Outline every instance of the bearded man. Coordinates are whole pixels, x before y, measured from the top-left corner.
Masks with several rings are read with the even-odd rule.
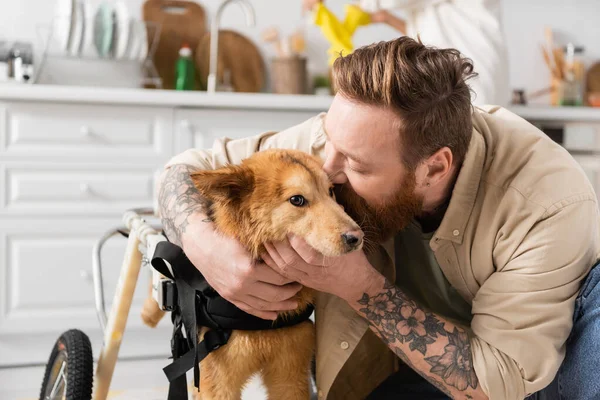
[[[159,186],[159,210],[168,237],[180,246],[216,291],[243,310],[266,319],[296,306],[290,299],[303,285],[320,291],[315,310],[317,336],[316,375],[319,399],[449,398],[484,399],[563,398],[572,400],[600,398],[600,358],[597,351],[600,338],[600,269],[595,267],[600,247],[598,206],[594,190],[580,167],[567,152],[526,121],[500,107],[472,107],[468,80],[473,74],[473,64],[454,49],[433,49],[406,37],[367,46],[337,60],[333,68],[337,93],[328,112],[284,131],[238,140],[219,139],[211,150],[188,150],[168,163]],[[195,190],[188,175],[196,169],[213,169],[228,163],[236,164],[253,153],[270,148],[296,148],[323,158],[325,170],[336,185],[337,198],[365,232],[368,249],[335,258],[323,257],[298,238],[268,245],[263,263],[255,264],[237,241],[218,235],[204,213],[203,200]]]

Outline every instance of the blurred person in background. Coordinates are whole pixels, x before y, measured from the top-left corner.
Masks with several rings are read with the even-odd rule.
[[[500,18],[500,0],[361,0],[357,2],[350,2],[370,15],[370,23],[384,23],[401,33],[415,39],[420,38],[423,44],[440,48],[454,48],[472,60],[478,76],[471,80],[470,87],[474,93],[472,101],[477,105],[491,104],[505,106],[509,104],[510,94],[508,75],[508,59]],[[324,0],[303,0],[303,8],[315,13],[315,21],[318,25],[323,23],[321,13],[334,18],[326,9]],[[399,10],[405,17],[404,19],[396,15],[390,10]],[[349,54],[347,46],[343,46],[345,55]]]

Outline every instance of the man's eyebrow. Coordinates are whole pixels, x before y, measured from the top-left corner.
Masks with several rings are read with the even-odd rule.
[[[362,164],[369,164],[360,158],[356,156],[340,150],[336,150],[341,153],[346,157],[351,159],[357,163]],[[323,123],[323,131],[328,141],[331,141],[327,132],[325,128],[325,126]]]

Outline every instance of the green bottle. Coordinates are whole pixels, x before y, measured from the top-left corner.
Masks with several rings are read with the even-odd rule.
[[[188,44],[184,44],[179,51],[179,57],[176,63],[176,75],[175,90],[195,90],[195,68],[194,63],[191,57],[192,56],[192,52]]]

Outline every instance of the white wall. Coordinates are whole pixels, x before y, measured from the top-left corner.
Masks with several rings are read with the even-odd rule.
[[[600,60],[600,0],[503,0],[503,21],[510,59],[510,74],[511,88],[522,87],[533,90],[547,86],[549,75],[544,65],[538,44],[544,40],[543,27],[548,24],[555,29],[559,40],[571,40],[578,44],[585,46],[587,60]],[[255,7],[257,18],[257,28],[246,28],[241,10],[234,5],[224,13],[223,26],[227,28],[233,28],[246,34],[259,44],[261,31],[267,26],[278,25],[283,33],[289,33],[302,24],[301,15],[301,0],[250,0]],[[21,39],[37,42],[35,31],[36,25],[47,22],[52,15],[54,4],[54,0],[0,0],[0,39]],[[327,45],[317,28],[308,25],[307,32],[311,63],[309,67],[312,72],[325,70],[327,57],[326,53]],[[354,40],[357,46],[394,37],[397,33],[386,26],[379,25],[359,29]],[[332,10],[341,15],[345,0],[326,0]],[[219,0],[197,1],[205,6],[209,14],[219,5]],[[127,0],[138,17],[143,0]],[[272,48],[265,48],[260,44],[266,56],[272,55]],[[102,0],[90,0],[98,4]]]

